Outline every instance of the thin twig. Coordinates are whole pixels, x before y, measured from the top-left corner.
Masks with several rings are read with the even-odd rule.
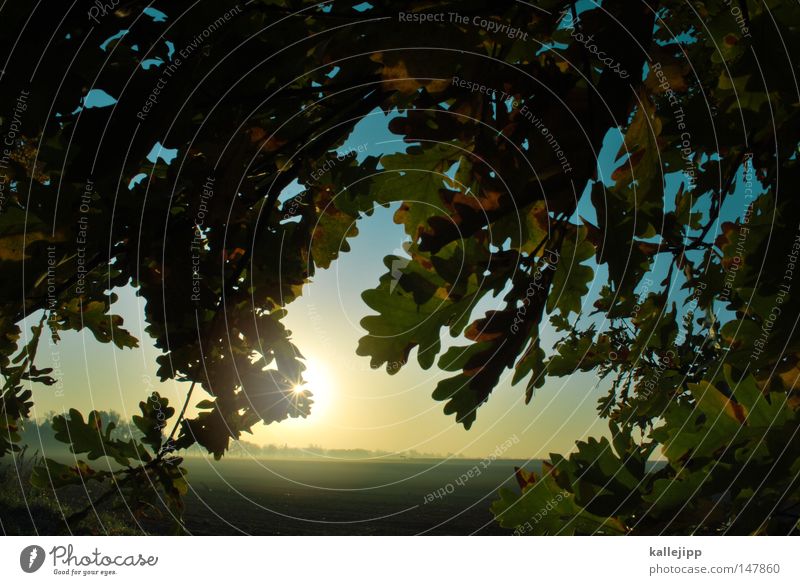
[[[182,408],[168,437],[161,451],[157,456],[157,459],[162,459],[167,452],[167,447],[171,444],[178,429],[185,416],[186,411],[197,381],[193,381],[188,391]]]
[[[723,202],[725,198],[730,190],[739,168],[744,160],[745,153],[745,149],[742,149],[737,158],[730,171],[724,186],[720,191],[718,197],[714,199],[710,215],[709,220],[698,237],[693,239],[692,243],[684,247],[684,251],[695,249],[703,242],[711,227],[715,222],[719,216]]]

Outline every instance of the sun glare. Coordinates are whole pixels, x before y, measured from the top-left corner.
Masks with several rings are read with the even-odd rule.
[[[305,362],[306,368],[303,376],[307,384],[295,387],[294,392],[298,393],[307,389],[314,395],[312,397],[313,403],[309,420],[313,421],[318,419],[327,411],[331,401],[333,390],[333,381],[324,365],[316,359],[309,359]]]

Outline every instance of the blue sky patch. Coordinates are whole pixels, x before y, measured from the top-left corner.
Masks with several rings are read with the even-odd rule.
[[[152,18],[154,22],[165,22],[167,19],[167,15],[164,13],[152,7],[149,7],[144,9],[143,13],[148,16]]]
[[[160,142],[156,142],[153,148],[146,158],[152,163],[156,164],[159,158],[163,160],[168,165],[177,157],[178,149],[170,149],[163,147]]]
[[[129,31],[128,29],[124,29],[113,35],[105,40],[99,47],[104,51],[106,51],[109,44],[116,40],[122,39]]]
[[[103,90],[99,89],[91,89],[82,100],[82,104],[86,109],[107,107],[116,104],[117,100]]]
[[[130,190],[132,190],[135,186],[139,184],[147,177],[147,173],[139,173],[133,177],[129,183],[128,188]]]

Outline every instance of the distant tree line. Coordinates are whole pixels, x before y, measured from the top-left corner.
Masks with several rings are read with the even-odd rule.
[[[312,458],[346,460],[385,459],[424,459],[461,458],[461,455],[421,452],[413,449],[400,452],[357,448],[347,449],[343,448],[331,449],[312,444],[306,447],[273,444],[261,445],[252,442],[240,440],[233,444],[227,455],[237,458],[295,459],[300,458]],[[41,418],[27,420],[21,433],[21,445],[27,446],[27,453],[37,453],[45,457],[60,459],[72,459],[77,457],[69,451],[68,445],[56,440],[52,422],[53,418],[59,414],[51,410]],[[132,421],[123,418],[119,411],[97,411],[103,428],[107,428],[113,422],[114,428],[111,433],[111,438],[119,441],[140,440],[145,436]],[[186,457],[208,457],[203,449],[195,446],[187,450]]]

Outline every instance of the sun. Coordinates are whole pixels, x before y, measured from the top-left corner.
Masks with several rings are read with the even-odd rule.
[[[317,420],[326,413],[330,405],[333,394],[333,380],[324,364],[318,360],[314,359],[308,359],[305,361],[306,369],[303,374],[306,383],[294,387],[293,392],[298,393],[308,389],[312,394],[313,403],[311,409],[310,420]]]

